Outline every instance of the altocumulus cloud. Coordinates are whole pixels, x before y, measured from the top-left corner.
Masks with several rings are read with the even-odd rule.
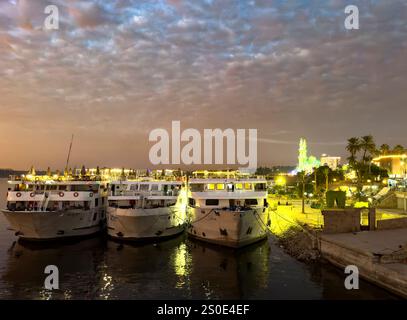
[[[103,158],[106,165],[146,166],[148,162],[148,132],[157,127],[169,128],[172,120],[181,120],[183,126],[201,128],[257,128],[259,133],[259,163],[294,163],[296,150],[293,144],[302,135],[313,141],[313,153],[344,153],[342,142],[349,136],[373,133],[380,142],[407,143],[403,134],[406,116],[407,38],[407,0],[383,1],[354,1],[361,11],[361,30],[349,32],[343,28],[345,0],[307,1],[157,0],[88,1],[72,0],[0,0],[0,119],[0,150],[9,150],[2,158],[0,166],[27,166],[31,164],[25,155],[30,154],[42,166],[63,164],[62,156],[52,156],[49,150],[62,151],[72,131],[81,138],[77,143],[77,160],[96,165]],[[60,29],[56,31],[43,31],[44,9],[47,4],[56,4],[60,12]],[[273,132],[280,132],[277,140]],[[19,148],[13,148],[17,140]]]

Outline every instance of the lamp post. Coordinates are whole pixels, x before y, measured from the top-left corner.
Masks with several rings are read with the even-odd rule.
[[[305,200],[304,196],[305,192],[305,173],[306,172],[303,171],[299,172],[299,174],[301,178],[302,188],[301,187],[302,191],[301,193],[302,205],[302,213],[305,213]]]

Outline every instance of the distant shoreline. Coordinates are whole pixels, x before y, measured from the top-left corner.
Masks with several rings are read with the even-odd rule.
[[[0,178],[7,178],[11,175],[20,175],[26,173],[26,171],[21,171],[10,169],[0,169]]]

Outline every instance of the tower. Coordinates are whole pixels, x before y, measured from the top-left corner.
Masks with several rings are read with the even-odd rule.
[[[308,158],[307,151],[307,143],[305,139],[301,137],[299,145],[298,165],[297,170],[300,171],[306,171],[307,167]]]

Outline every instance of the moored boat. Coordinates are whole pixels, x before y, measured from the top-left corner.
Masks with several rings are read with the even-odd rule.
[[[10,224],[10,229],[20,238],[28,240],[48,240],[90,235],[104,230],[106,223],[107,190],[107,183],[98,176],[46,175],[41,176],[29,174],[21,177],[10,177],[7,198],[7,208],[3,209],[3,213]]]
[[[206,177],[198,177],[200,172],[196,172],[194,177],[189,180],[188,191],[188,213],[190,220],[190,224],[187,230],[189,235],[194,238],[208,242],[235,248],[239,248],[256,242],[267,237],[268,228],[270,225],[270,220],[268,212],[266,180],[261,178],[253,177],[242,175],[237,172],[226,172],[206,173]]]
[[[113,181],[110,186],[109,203],[107,212],[107,216],[108,233],[112,238],[124,240],[147,240],[163,238],[174,236],[183,232],[185,223],[185,209],[186,201],[182,199],[183,183],[180,181],[155,180],[150,178],[142,178],[137,180]]]

